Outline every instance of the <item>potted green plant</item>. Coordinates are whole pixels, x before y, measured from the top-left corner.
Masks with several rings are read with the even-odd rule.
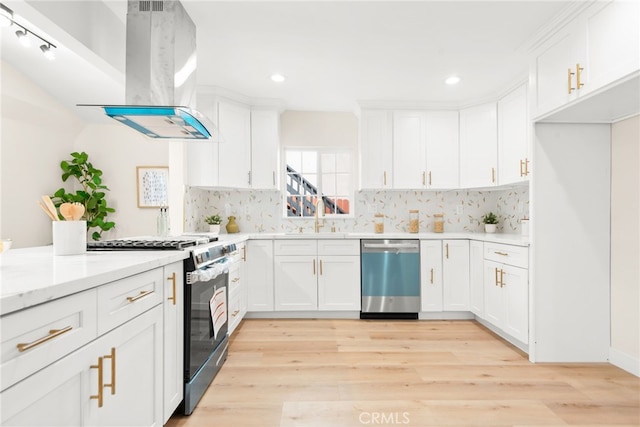
[[[71,177],[75,178],[83,189],[73,192],[69,192],[64,188],[60,188],[54,193],[52,200],[57,208],[63,203],[81,203],[85,208],[85,212],[82,218],[87,224],[87,231],[98,229],[91,234],[92,240],[99,240],[103,232],[111,229],[115,226],[115,222],[106,220],[108,213],[115,213],[115,209],[108,206],[105,192],[110,190],[102,183],[102,171],[94,167],[92,163],[88,161],[88,154],[84,152],[72,152],[70,160],[63,160],[60,164],[62,171],[62,181],[65,182]]]
[[[220,225],[222,221],[221,215],[215,214],[205,218],[205,222],[210,225],[209,226],[209,232],[218,234],[220,230]]]
[[[484,224],[485,232],[488,233],[495,233],[498,222],[498,218],[497,217],[493,212],[489,212],[482,217],[482,221],[485,225]]]

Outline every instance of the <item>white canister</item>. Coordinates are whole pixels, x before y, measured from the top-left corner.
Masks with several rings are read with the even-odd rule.
[[[71,255],[82,254],[86,252],[87,240],[87,236],[86,221],[52,221],[53,251],[54,255]]]
[[[521,235],[524,236],[529,236],[529,219],[525,218],[524,218],[522,219],[521,220]]]

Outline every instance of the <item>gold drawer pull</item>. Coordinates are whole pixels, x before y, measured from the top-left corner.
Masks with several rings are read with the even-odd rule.
[[[176,305],[176,274],[174,271],[171,276],[166,279],[172,281],[172,292],[173,292],[172,296],[167,298],[167,299],[172,301],[173,305]]]
[[[135,301],[153,293],[155,292],[152,290],[148,290],[150,291],[141,291],[137,296],[131,297],[127,297],[127,301],[131,302],[135,302]]]
[[[115,396],[116,388],[116,354],[114,346],[113,348],[112,346],[110,355],[103,356],[104,359],[111,359],[111,383],[107,384],[104,384],[104,388],[108,388],[107,387],[111,388],[111,394]]]
[[[314,258],[313,263],[313,275],[316,275],[316,261]]]
[[[319,269],[320,275],[323,275],[323,262],[321,259],[319,262]]]
[[[509,254],[504,252],[496,251],[494,251],[495,254],[503,256],[509,256]]]
[[[434,282],[434,270],[432,267],[430,270],[430,283],[433,284]]]
[[[232,282],[234,282],[234,283],[239,281],[241,279],[237,277],[233,279],[232,278]]]
[[[93,369],[98,369],[98,395],[90,395],[90,399],[98,399],[98,406],[100,409],[103,405],[103,386],[104,388],[103,381],[103,358],[99,356],[97,365],[91,365],[90,368]]]
[[[238,315],[239,311],[240,310],[236,310],[232,313],[232,317],[236,317]]]
[[[62,329],[53,329],[49,330],[49,335],[46,336],[30,343],[18,343],[16,346],[19,352],[23,352],[39,345],[43,343],[61,335],[71,330],[72,330],[72,326],[68,326]]]

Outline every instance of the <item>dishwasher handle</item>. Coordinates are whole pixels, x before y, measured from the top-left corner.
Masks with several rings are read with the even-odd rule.
[[[382,250],[386,250],[396,252],[400,251],[407,252],[419,252],[419,243],[364,243],[363,246],[364,250],[369,249]]]

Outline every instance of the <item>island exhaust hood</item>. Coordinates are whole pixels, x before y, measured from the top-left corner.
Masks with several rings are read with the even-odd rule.
[[[176,0],[128,0],[126,31],[125,105],[99,105],[108,116],[150,138],[194,140],[219,140],[218,130],[212,121],[191,107],[195,104],[196,78],[196,34],[195,25],[180,2]]]

